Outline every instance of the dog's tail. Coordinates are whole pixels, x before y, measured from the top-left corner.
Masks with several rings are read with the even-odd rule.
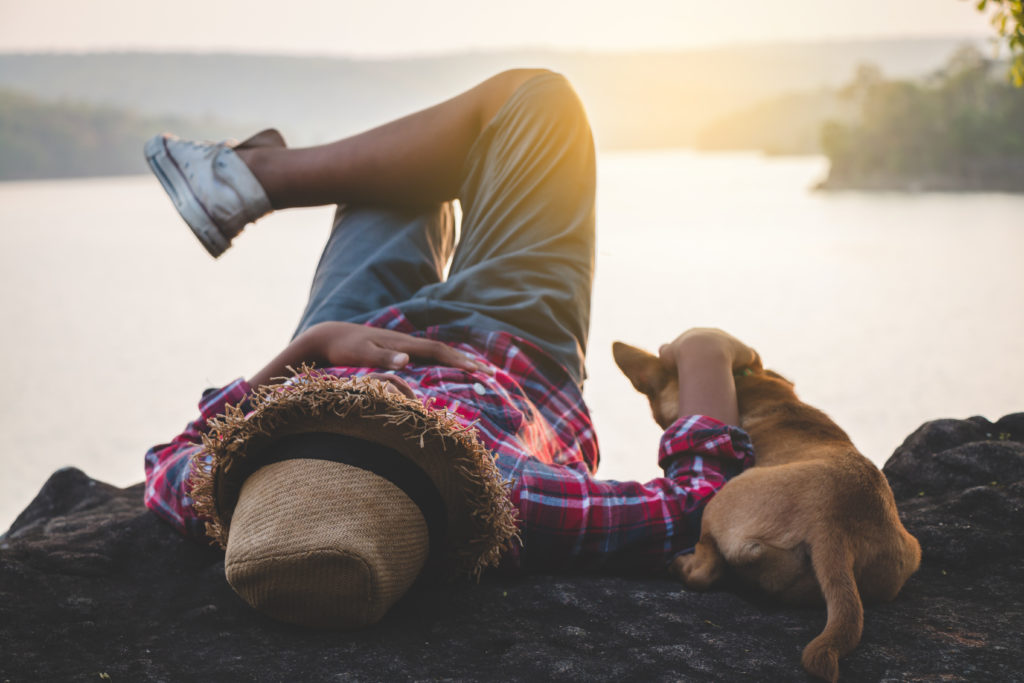
[[[811,548],[811,558],[816,577],[827,605],[827,624],[822,633],[809,643],[803,651],[802,664],[809,673],[820,678],[835,683],[839,674],[838,659],[853,650],[860,640],[863,626],[863,608],[853,571],[854,556],[841,537],[823,535]]]

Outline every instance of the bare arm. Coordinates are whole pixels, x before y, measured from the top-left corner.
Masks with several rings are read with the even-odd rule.
[[[659,353],[663,366],[678,372],[679,386],[679,415],[705,415],[731,425],[738,425],[739,419],[733,371],[746,367],[760,366],[760,359],[755,351],[730,335],[720,330],[709,328],[694,328],[682,334],[672,342],[661,347]]]

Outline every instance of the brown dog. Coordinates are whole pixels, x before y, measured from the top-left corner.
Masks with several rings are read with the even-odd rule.
[[[693,590],[706,590],[726,575],[789,604],[826,604],[828,613],[826,629],[805,647],[801,661],[808,673],[833,682],[838,679],[838,658],[850,652],[860,640],[863,623],[862,601],[890,601],[920,564],[920,545],[900,523],[892,491],[882,473],[853,446],[847,434],[822,412],[798,400],[791,383],[778,374],[762,368],[759,357],[753,364],[735,377],[741,427],[752,437],[756,465],[728,482],[707,505],[703,514],[700,538],[693,553],[676,558],[669,571]],[[617,341],[613,346],[615,361],[638,390],[648,396],[656,421],[665,429],[677,418],[678,380],[676,373],[664,367],[656,356]]]

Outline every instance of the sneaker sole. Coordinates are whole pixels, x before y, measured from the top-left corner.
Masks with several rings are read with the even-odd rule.
[[[209,253],[216,259],[230,246],[230,241],[226,239],[210,218],[179,166],[167,152],[163,135],[152,137],[145,145],[145,156],[148,164],[168,195],[179,214]]]

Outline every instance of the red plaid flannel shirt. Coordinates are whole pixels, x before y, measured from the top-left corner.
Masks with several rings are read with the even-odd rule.
[[[494,368],[494,374],[412,363],[396,372],[422,400],[432,399],[435,407],[448,409],[467,425],[474,425],[480,439],[494,454],[500,473],[512,483],[510,497],[518,512],[522,544],[507,552],[503,567],[528,570],[596,569],[647,573],[661,571],[672,558],[691,549],[699,537],[701,509],[724,483],[754,462],[750,441],[744,431],[704,416],[682,417],[663,434],[658,458],[666,476],[645,483],[594,479],[599,457],[596,433],[578,386],[540,348],[504,332],[480,332],[458,327],[414,328],[395,308],[366,324],[444,341]],[[201,437],[208,419],[245,400],[251,388],[241,378],[218,390],[207,390],[199,404],[200,416],[169,443],[155,446],[146,453],[146,505],[186,535],[205,540],[204,521],[193,512],[190,494],[191,459],[201,455]],[[365,375],[379,368],[329,368],[328,372],[341,376]]]

